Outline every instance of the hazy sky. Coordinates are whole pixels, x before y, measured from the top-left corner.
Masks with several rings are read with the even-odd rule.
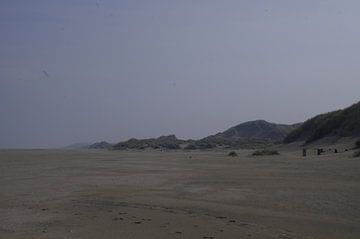
[[[201,138],[248,120],[261,119],[282,123],[296,123],[319,113],[345,107],[360,100],[360,1],[356,0],[149,0],[65,0],[58,1],[40,0],[0,0],[0,148],[19,147],[58,147],[77,142],[90,142],[104,140],[115,142],[133,137],[143,138],[174,134],[181,138]]]

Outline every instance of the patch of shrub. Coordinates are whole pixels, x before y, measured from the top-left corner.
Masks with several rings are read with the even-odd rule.
[[[360,148],[360,140],[357,140],[355,143],[355,147],[358,148]]]
[[[235,157],[239,155],[234,151],[232,151],[228,153],[228,156]]]
[[[279,155],[279,152],[276,150],[258,150],[252,153],[254,154],[251,155],[255,156],[259,156],[274,155]]]

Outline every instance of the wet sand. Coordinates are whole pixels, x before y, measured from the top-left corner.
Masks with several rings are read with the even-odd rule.
[[[149,152],[45,150],[1,150],[0,155],[0,238],[8,239],[15,238],[87,238],[144,238],[148,239],[175,238],[198,238],[202,239],[219,238],[353,238],[360,239],[360,160],[349,157],[352,152],[337,154],[328,153],[319,157],[311,155],[303,161],[300,150],[281,152],[281,156],[253,157],[249,156],[251,151],[239,151],[239,157],[227,157],[225,152]]]

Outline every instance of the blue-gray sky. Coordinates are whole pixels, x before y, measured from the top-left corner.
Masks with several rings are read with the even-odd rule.
[[[296,123],[319,113],[345,107],[360,100],[360,13],[360,1],[356,0],[124,0],[64,0],[60,1],[38,0],[0,0],[0,148],[19,147],[57,147],[76,142],[90,142],[104,140],[115,142],[133,137],[143,138],[175,133],[179,138],[200,138],[245,121],[259,119],[282,123]]]

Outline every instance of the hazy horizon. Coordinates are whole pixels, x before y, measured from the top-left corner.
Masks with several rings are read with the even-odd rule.
[[[172,134],[184,139],[198,139],[250,120],[263,119],[270,122],[289,124],[301,122],[318,114],[346,107],[359,101],[360,77],[359,69],[360,56],[359,1],[311,0],[297,1],[275,0],[244,1],[226,0],[173,1],[157,0],[151,1],[109,0],[87,1],[83,0],[54,2],[42,0],[25,1],[3,0],[0,5],[0,148],[47,148],[62,147],[73,143],[102,141],[117,142],[131,138],[148,138]]]

